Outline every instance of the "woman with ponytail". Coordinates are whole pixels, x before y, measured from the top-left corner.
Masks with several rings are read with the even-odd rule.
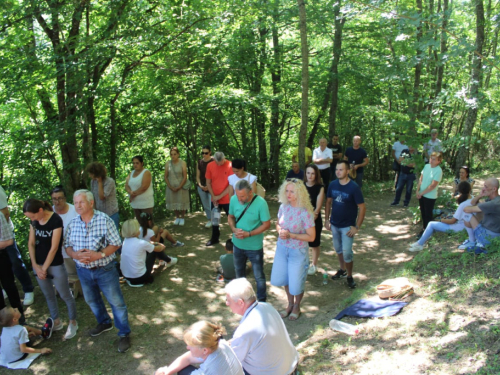
[[[31,220],[28,248],[33,268],[39,285],[46,299],[51,316],[50,321],[53,326],[54,331],[61,330],[63,325],[59,317],[58,305],[54,287],[67,305],[69,318],[70,321],[65,335],[64,340],[72,338],[76,335],[78,327],[76,320],[76,304],[69,288],[68,275],[65,268],[62,254],[63,230],[63,222],[60,216],[54,212],[50,203],[35,199],[27,199],[23,206],[23,214]]]
[[[219,324],[215,324],[205,321],[200,321],[190,326],[184,333],[184,340],[187,345],[188,352],[174,360],[170,366],[161,368],[156,371],[155,375],[169,375],[177,373],[181,375],[244,375],[242,367],[234,352],[229,345],[222,337],[225,332],[224,328]],[[192,365],[194,364],[200,364],[199,368]]]

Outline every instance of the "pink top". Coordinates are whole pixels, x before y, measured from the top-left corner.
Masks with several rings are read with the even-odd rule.
[[[305,234],[307,229],[315,226],[313,215],[303,207],[293,207],[288,204],[282,204],[279,209],[278,216],[278,223],[281,228],[295,234]],[[294,239],[290,239],[284,240],[278,237],[278,243],[289,248],[298,249],[307,249],[309,245],[307,241],[305,241]]]

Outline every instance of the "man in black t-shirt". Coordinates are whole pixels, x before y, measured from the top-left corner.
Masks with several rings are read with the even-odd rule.
[[[412,146],[408,146],[410,147],[402,150],[399,159],[400,169],[400,173],[396,189],[396,193],[394,201],[391,204],[391,206],[398,206],[403,190],[406,184],[406,193],[404,203],[404,208],[408,207],[411,197],[414,183],[416,176],[414,173],[415,162],[413,161],[413,157],[416,153],[416,150]]]
[[[361,189],[362,187],[362,182],[363,178],[364,168],[369,163],[369,159],[365,149],[361,147],[360,148],[361,140],[360,136],[353,136],[353,146],[348,148],[345,152],[344,160],[348,161],[352,169],[356,170],[356,174],[355,181]]]
[[[337,162],[342,159],[343,154],[342,150],[343,150],[342,146],[338,143],[339,139],[339,135],[338,134],[334,134],[332,138],[332,142],[327,145],[328,148],[332,150],[333,157],[333,161],[330,165],[331,173],[331,179],[332,181],[336,179],[336,175],[335,171]]]

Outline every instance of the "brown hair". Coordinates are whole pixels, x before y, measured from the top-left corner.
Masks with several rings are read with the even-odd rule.
[[[53,209],[50,203],[49,202],[36,199],[28,199],[24,202],[23,207],[23,213],[29,212],[34,214],[39,212],[40,208],[41,209],[48,211],[53,211]]]
[[[304,177],[304,183],[308,182],[307,181],[307,170],[308,168],[312,168],[314,170],[315,174],[314,186],[315,185],[320,185],[322,184],[322,180],[321,175],[317,166],[317,165],[311,163],[307,165],[305,170]]]
[[[207,321],[200,321],[190,326],[185,332],[183,338],[187,345],[210,349],[212,352],[218,349],[219,341],[225,333],[224,327],[220,324],[214,324]]]
[[[95,177],[105,179],[107,176],[107,170],[105,166],[101,163],[97,162],[93,162],[89,164],[88,164],[86,168],[87,173],[91,174]]]
[[[9,327],[12,323],[14,314],[14,310],[12,307],[8,306],[0,310],[0,326],[7,327]]]

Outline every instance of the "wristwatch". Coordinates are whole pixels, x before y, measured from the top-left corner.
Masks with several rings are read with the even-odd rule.
[[[355,227],[358,231],[359,230],[359,226],[357,225],[355,225]]]
[[[102,258],[106,257],[105,253],[101,251],[100,254],[101,252],[101,258]]]

